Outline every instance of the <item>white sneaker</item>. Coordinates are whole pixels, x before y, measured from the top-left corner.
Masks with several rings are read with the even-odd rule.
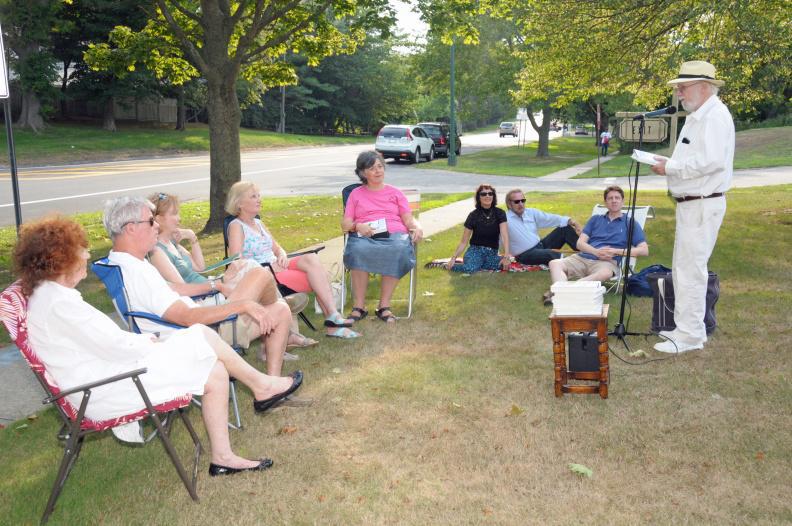
[[[659,352],[674,354],[687,352],[688,351],[703,349],[703,344],[688,344],[681,342],[669,341],[660,342],[654,345],[654,349]]]

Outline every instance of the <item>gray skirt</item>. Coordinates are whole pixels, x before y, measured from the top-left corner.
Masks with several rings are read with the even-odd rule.
[[[416,265],[416,260],[414,248],[408,234],[397,233],[388,238],[374,239],[353,234],[348,237],[344,253],[344,264],[348,269],[359,270],[374,274],[386,275],[400,278],[409,272]]]

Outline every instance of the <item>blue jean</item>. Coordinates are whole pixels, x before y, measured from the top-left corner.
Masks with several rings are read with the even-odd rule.
[[[476,245],[470,245],[463,258],[463,263],[454,265],[451,270],[456,272],[471,273],[483,270],[491,271],[500,269],[500,263],[501,259],[496,250],[489,247],[485,247]]]

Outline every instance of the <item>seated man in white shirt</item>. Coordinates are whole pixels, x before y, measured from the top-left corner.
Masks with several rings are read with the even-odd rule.
[[[580,225],[572,218],[543,212],[533,208],[526,208],[525,204],[526,200],[525,196],[521,190],[517,189],[508,192],[506,196],[506,202],[508,210],[506,214],[509,238],[509,253],[513,255],[518,262],[525,265],[548,265],[551,260],[558,259],[562,255],[556,251],[566,244],[575,251],[581,229]],[[539,228],[557,227],[540,240],[539,233]]]
[[[179,296],[144,257],[156,245],[159,226],[154,219],[151,203],[141,198],[121,197],[107,202],[103,219],[105,227],[113,242],[113,248],[108,257],[109,261],[120,267],[129,299],[130,309],[154,314],[170,322],[186,326],[216,323],[233,314],[239,315],[237,322],[237,340],[244,346],[261,335],[267,363],[267,372],[271,375],[280,375],[291,319],[291,314],[288,305],[280,300],[268,305],[263,305],[251,299],[231,301],[217,305],[202,306],[185,296]],[[160,333],[160,337],[165,338],[176,329],[144,320],[139,320],[141,330]],[[228,341],[231,335],[221,332],[221,336]],[[263,276],[271,277],[266,271]]]

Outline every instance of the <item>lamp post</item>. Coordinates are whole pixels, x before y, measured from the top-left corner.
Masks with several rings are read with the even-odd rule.
[[[448,166],[456,166],[457,162],[455,150],[456,144],[456,123],[455,100],[455,43],[453,39],[450,49],[450,134],[448,148]]]
[[[2,38],[2,31],[0,27],[0,99],[2,99],[4,116],[6,131],[11,173],[12,190],[17,233],[18,235],[22,223],[21,212],[21,203],[17,173],[16,160],[11,119],[12,119],[10,99],[10,94],[4,48]]]

